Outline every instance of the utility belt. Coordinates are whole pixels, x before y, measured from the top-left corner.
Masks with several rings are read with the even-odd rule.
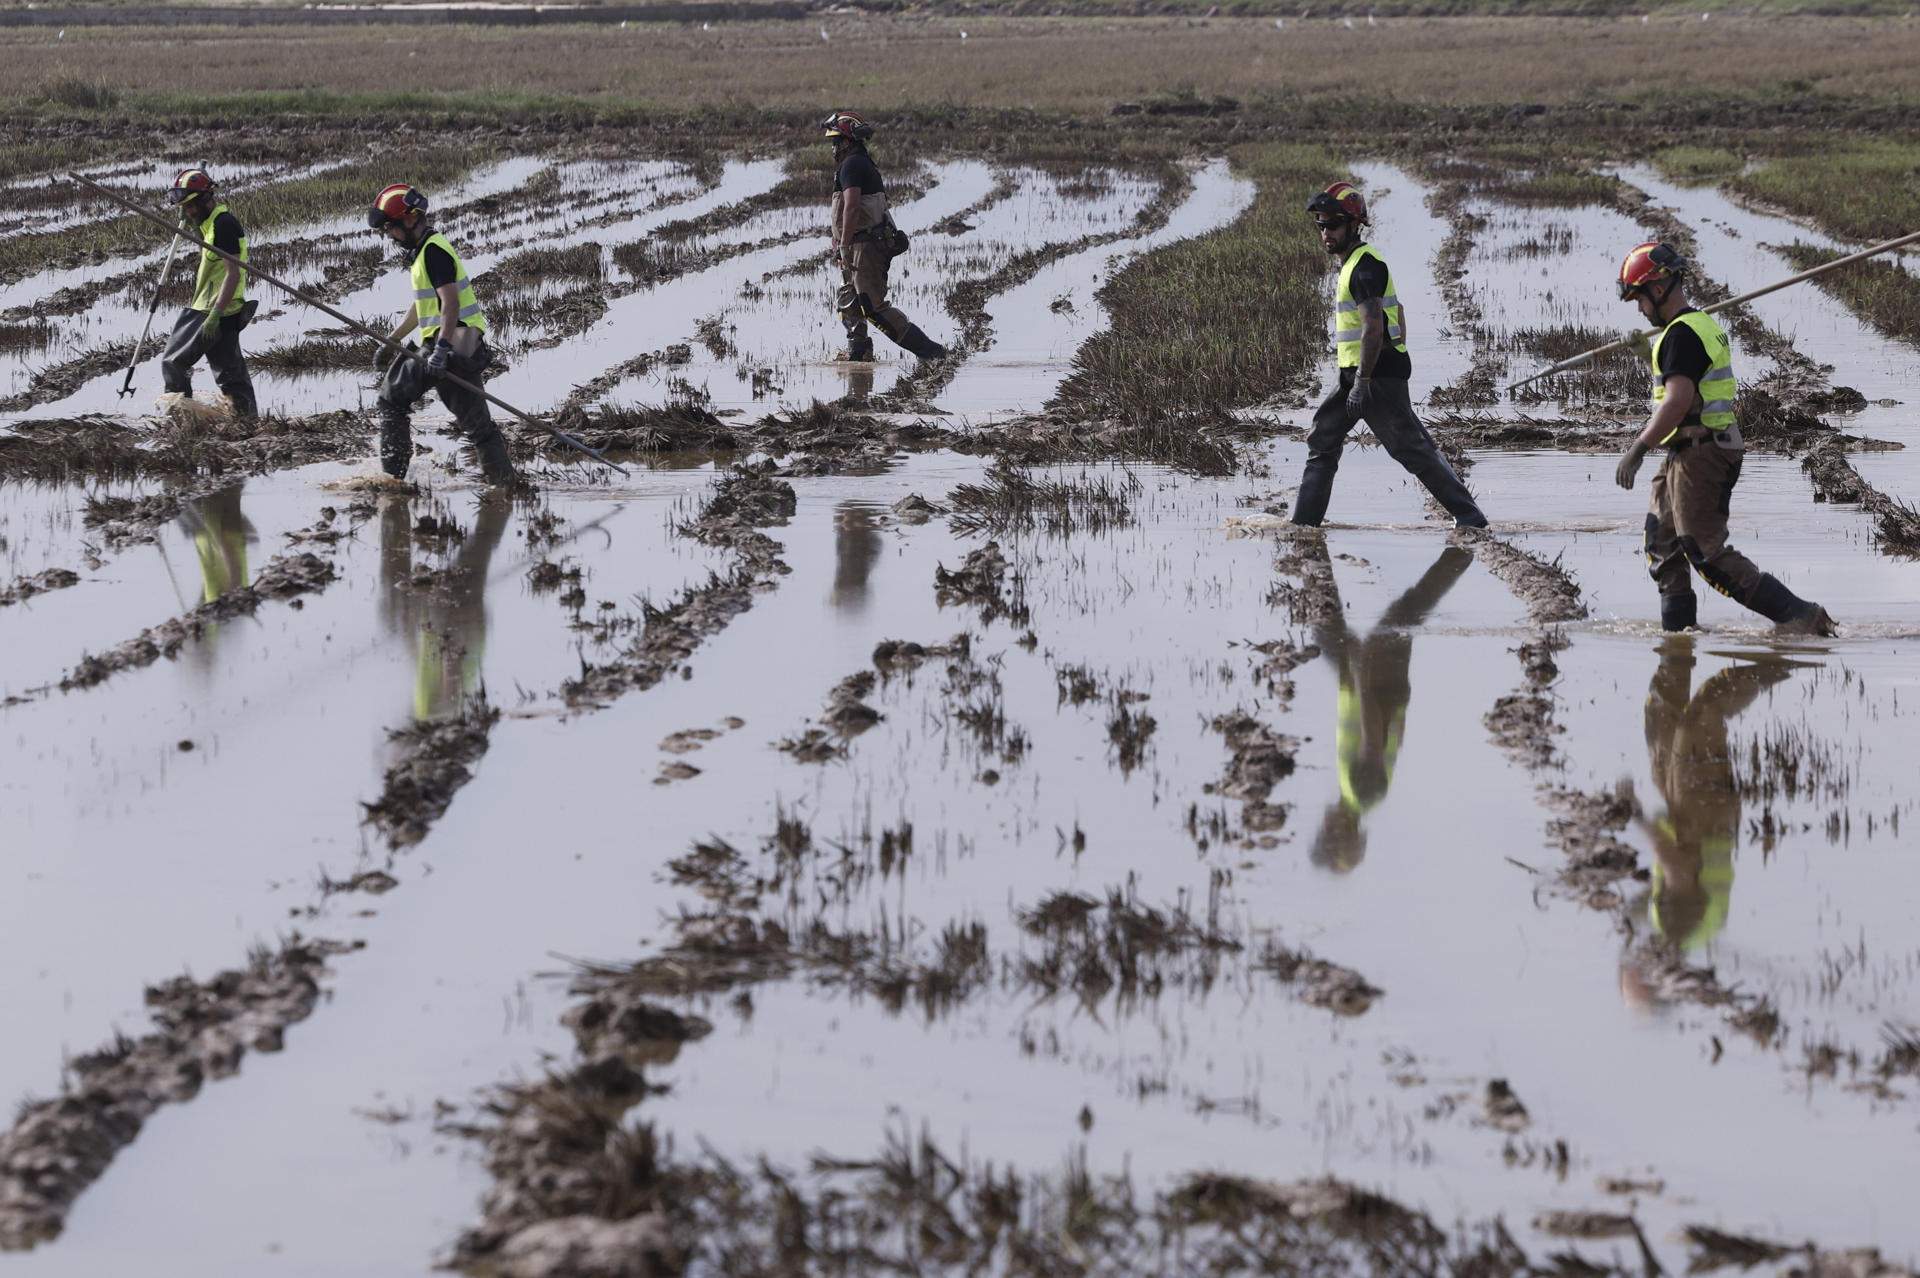
[[[1698,444],[1710,441],[1720,448],[1732,451],[1743,451],[1744,441],[1737,424],[1720,431],[1710,430],[1699,422],[1682,425],[1668,441],[1669,452],[1677,453]]]
[[[900,256],[906,252],[910,243],[910,237],[896,226],[889,215],[881,223],[855,232],[849,239],[849,244],[873,244],[882,248],[891,256]]]

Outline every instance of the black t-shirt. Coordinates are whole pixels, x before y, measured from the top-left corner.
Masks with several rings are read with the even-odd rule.
[[[1369,255],[1355,266],[1349,281],[1350,292],[1356,301],[1386,297],[1389,274],[1386,264],[1377,257]],[[1372,374],[1376,377],[1392,379],[1409,379],[1411,374],[1411,362],[1409,353],[1397,349],[1394,339],[1389,336],[1385,340]]]
[[[229,253],[239,254],[245,233],[237,219],[229,210],[220,214],[214,219],[211,241],[214,247]]]
[[[446,250],[435,244],[427,244],[422,248],[425,258],[425,267],[430,283],[437,288],[454,283],[458,276],[455,260]]]
[[[1711,359],[1700,337],[1690,326],[1681,323],[1677,320],[1668,327],[1660,344],[1658,355],[1658,370],[1663,385],[1674,376],[1685,376],[1697,386],[1712,367]],[[1689,412],[1690,417],[1698,417],[1698,401]],[[1683,315],[1696,308],[1688,308]]]
[[[885,184],[878,167],[865,151],[855,149],[840,163],[833,181],[836,194],[848,188],[858,188],[864,196],[885,192]]]

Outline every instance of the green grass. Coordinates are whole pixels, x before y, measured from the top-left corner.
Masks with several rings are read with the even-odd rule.
[[[1665,148],[1655,153],[1652,158],[1654,165],[1666,176],[1677,181],[1692,182],[1720,179],[1738,173],[1743,163],[1741,156],[1732,150],[1716,147],[1684,145]]]
[[[1809,218],[1839,237],[1877,242],[1920,228],[1920,141],[1873,138],[1820,146],[1806,154],[1776,159],[1727,183],[1730,189]]]
[[[1814,282],[1883,333],[1920,346],[1920,281],[1899,263],[1883,258],[1858,263],[1819,278]],[[1843,254],[1797,242],[1783,250],[1797,270],[1807,270],[1837,258]]]
[[[1321,146],[1277,143],[1246,146],[1232,153],[1236,169],[1257,184],[1253,205],[1231,225],[1140,257],[1112,279],[1099,294],[1112,316],[1111,326],[1082,346],[1055,402],[1066,411],[1136,421],[1254,404],[1300,390],[1314,374],[1327,338],[1327,308],[1322,295],[1328,260],[1302,208],[1305,197],[1345,168],[1335,155]]]

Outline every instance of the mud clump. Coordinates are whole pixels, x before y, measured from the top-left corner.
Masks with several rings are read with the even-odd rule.
[[[1255,966],[1292,986],[1300,999],[1309,1005],[1326,1009],[1343,1016],[1357,1016],[1368,1010],[1384,991],[1370,983],[1357,971],[1316,957],[1302,950],[1294,950],[1270,940],[1258,955]]]
[[[948,496],[953,512],[949,525],[959,534],[988,533],[998,535],[1038,531],[1064,537],[1077,533],[1095,534],[1134,523],[1133,502],[1142,489],[1139,479],[1129,470],[1118,483],[1108,475],[1064,480],[1030,477],[1002,460],[989,471],[983,484],[958,484]]]
[[[446,810],[457,792],[473,778],[473,767],[487,751],[490,731],[500,718],[500,711],[488,704],[483,690],[465,700],[459,712],[449,718],[418,723],[389,732],[389,739],[399,747],[400,759],[386,769],[381,796],[365,805],[364,821],[382,831],[394,849],[417,844]]]
[[[986,545],[968,553],[960,567],[950,571],[941,564],[935,565],[935,599],[941,607],[967,605],[979,607],[984,625],[1003,618],[1017,625],[1026,625],[1031,617],[1024,598],[1025,577],[1019,572],[1009,573],[1009,565],[997,541],[989,541]]]
[[[656,407],[602,406],[593,411],[577,406],[564,410],[555,418],[555,426],[599,451],[649,453],[712,449],[729,450],[740,448],[742,442],[736,430],[700,404],[672,402]],[[539,450],[554,458],[572,454],[572,449],[549,436]]]
[[[561,695],[571,705],[582,708],[602,705],[627,692],[652,687],[677,668],[707,639],[751,607],[755,592],[771,588],[788,567],[777,555],[781,547],[758,529],[783,522],[797,510],[797,498],[791,485],[772,477],[768,468],[737,468],[718,481],[705,508],[677,531],[705,544],[731,550],[737,558],[733,573],[727,577],[713,576],[707,584],[690,589],[665,609],[644,604],[639,636],[610,663],[585,665],[581,675],[562,684]]]
[[[1273,831],[1283,826],[1288,808],[1267,803],[1272,787],[1294,771],[1300,742],[1295,738],[1279,734],[1241,710],[1214,718],[1209,726],[1224,736],[1231,754],[1224,779],[1208,785],[1206,791],[1242,801],[1242,824],[1249,831]]]
[[[1317,529],[1284,528],[1278,533],[1283,550],[1275,562],[1275,573],[1294,580],[1277,582],[1267,596],[1269,605],[1287,607],[1291,622],[1298,625],[1325,625],[1340,619],[1342,610],[1325,536]]]
[[[70,1060],[62,1095],[21,1105],[12,1129],[0,1137],[0,1250],[23,1250],[58,1237],[72,1203],[138,1135],[146,1120],[163,1105],[191,1100],[205,1082],[234,1075],[247,1051],[275,1052],[282,1048],[287,1027],[307,1018],[319,1002],[327,957],[357,948],[355,944],[294,938],[277,950],[257,950],[246,968],[226,971],[203,983],[183,976],[149,988],[144,998],[158,1029],[136,1040],[118,1036],[108,1047]]]
[[[1814,484],[1818,500],[1856,503],[1874,519],[1876,542],[1884,550],[1905,556],[1920,557],[1920,510],[1885,495],[1863,478],[1847,459],[1842,441],[1830,439],[1818,444],[1803,458],[1802,465]]]
[[[1570,575],[1555,560],[1550,562],[1481,530],[1457,530],[1450,536],[1450,543],[1467,547],[1483,565],[1513,591],[1527,607],[1531,620],[1538,626],[1586,618],[1589,611]]]
[[[1482,1099],[1483,1120],[1494,1127],[1507,1132],[1520,1132],[1530,1125],[1530,1113],[1505,1078],[1495,1078],[1488,1081]]]
[[[43,594],[71,587],[77,584],[80,579],[77,573],[67,569],[55,567],[34,574],[17,577],[12,584],[0,589],[0,607],[9,606]]]
[[[164,657],[173,658],[185,644],[200,637],[208,626],[254,613],[264,601],[294,598],[321,590],[337,576],[332,562],[311,552],[278,556],[259,572],[253,583],[230,591],[180,617],[169,620],[101,654],[85,655],[59,683],[62,692],[92,687],[125,670],[147,666]]]
[[[915,525],[927,523],[930,519],[947,513],[948,507],[930,501],[920,494],[912,493],[893,504],[891,508],[902,524]]]
[[[818,763],[846,756],[847,742],[881,721],[884,716],[863,700],[874,691],[878,676],[873,671],[860,671],[840,681],[831,691],[821,721],[824,726],[809,727],[799,736],[781,741],[776,747],[801,762]]]
[[[924,645],[911,641],[886,639],[879,642],[872,653],[872,662],[883,681],[910,674],[928,660],[964,660],[971,654],[971,636],[964,632],[956,635],[946,644]]]
[[[1047,996],[1070,990],[1090,1009],[1111,993],[1123,1004],[1158,995],[1169,985],[1189,985],[1205,990],[1216,978],[1221,954],[1241,951],[1242,943],[1222,930],[1215,918],[1198,918],[1181,903],[1161,909],[1139,903],[1130,889],[1110,889],[1104,902],[1075,892],[1056,892],[1016,915],[1022,929],[1042,942],[1039,954],[1023,957],[1018,972],[1019,983]]]

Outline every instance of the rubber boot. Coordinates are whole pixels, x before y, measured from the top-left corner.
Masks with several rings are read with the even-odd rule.
[[[250,381],[223,387],[231,403],[235,417],[251,420],[258,417],[257,397]]]
[[[483,474],[488,483],[495,485],[511,485],[517,478],[503,435],[496,426],[489,425],[474,434],[473,441]]]
[[[1673,632],[1681,631],[1697,626],[1697,596],[1690,591],[1684,594],[1664,595],[1660,597],[1662,627],[1664,631]]]
[[[948,355],[948,348],[932,340],[916,325],[908,324],[904,332],[898,340],[899,345],[920,359],[938,359]]]
[[[413,454],[413,449],[409,422],[405,417],[388,414],[382,416],[380,436],[380,451],[382,467],[386,474],[395,479],[404,479]]]
[[[858,336],[849,335],[846,351],[838,358],[845,362],[864,362],[873,360],[874,348],[871,336],[862,335]]]
[[[1770,574],[1763,574],[1747,606],[1776,624],[1777,628],[1787,633],[1828,636],[1836,634],[1834,622],[1821,606],[1798,597]]]

